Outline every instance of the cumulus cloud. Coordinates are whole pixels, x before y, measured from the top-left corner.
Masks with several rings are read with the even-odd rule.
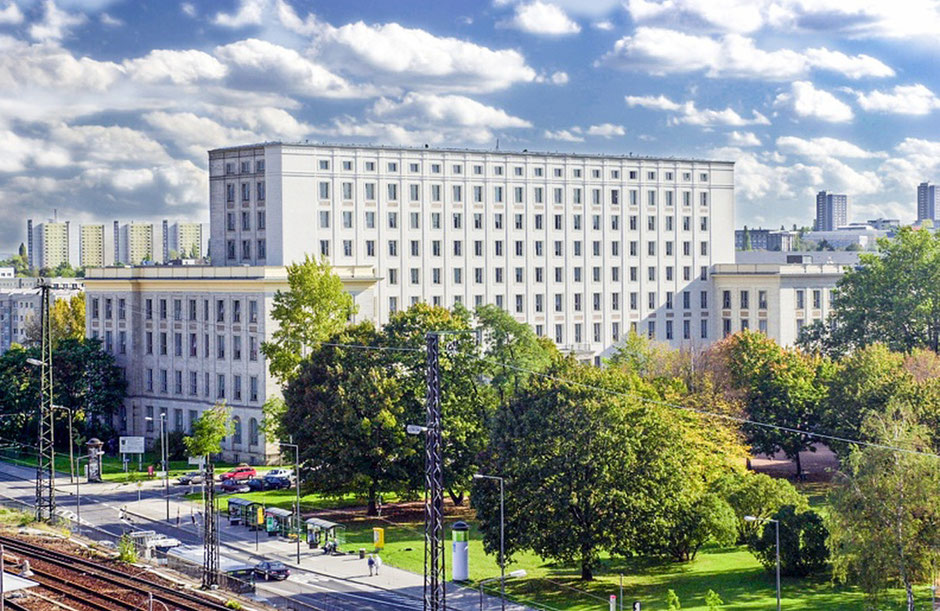
[[[728,145],[734,147],[754,147],[762,145],[760,139],[752,132],[740,131],[734,130],[728,134]]]
[[[228,13],[220,12],[215,15],[212,21],[216,25],[228,28],[241,28],[252,25],[257,25],[261,24],[267,3],[265,0],[241,0],[237,10],[233,13]]]
[[[551,75],[550,79],[552,84],[559,85],[564,85],[569,82],[569,78],[567,73],[563,71],[556,71]]]
[[[775,106],[789,108],[798,116],[836,123],[851,121],[854,117],[853,109],[827,91],[816,89],[810,81],[797,81],[792,84],[790,93],[781,93],[776,97]]]
[[[144,57],[125,61],[123,65],[131,76],[138,80],[146,82],[166,82],[178,85],[194,83],[203,80],[219,80],[226,76],[228,70],[218,59],[206,53],[196,50],[163,50],[159,49],[152,51]]]
[[[678,113],[669,119],[670,125],[688,124],[703,127],[726,126],[767,125],[771,122],[763,115],[753,109],[751,118],[743,117],[730,107],[721,110],[711,109],[698,109],[693,101],[678,103],[664,96],[659,96],[626,96],[625,100],[628,106],[645,108],[653,110],[666,111]]]
[[[543,133],[543,137],[550,140],[554,140],[570,142],[584,142],[584,137],[580,133],[580,129],[576,132],[571,130],[563,129],[561,130],[545,130]]]
[[[46,0],[43,4],[43,19],[32,24],[29,29],[29,34],[32,39],[38,41],[58,41],[68,35],[71,29],[83,24],[87,19],[83,14],[72,14],[58,8],[53,0]]]
[[[597,136],[605,138],[612,138],[616,136],[623,136],[627,133],[623,126],[609,123],[604,123],[597,125],[593,125],[587,128],[586,133],[591,136]]]
[[[180,4],[180,9],[182,13],[192,18],[196,16],[197,12],[196,7],[192,3],[188,2],[184,2]]]
[[[558,36],[575,34],[580,32],[580,26],[568,17],[564,11],[558,5],[540,0],[534,0],[528,3],[518,4],[515,8],[515,13],[512,18],[498,23],[501,27],[510,27],[532,34]]]
[[[777,149],[784,153],[813,157],[829,157],[862,159],[881,158],[888,156],[883,152],[874,152],[868,151],[851,142],[829,137],[820,137],[808,139],[792,136],[783,136],[776,139]]]
[[[12,0],[8,0],[2,5],[0,5],[0,24],[15,25],[22,23],[24,20],[24,16],[16,3]]]
[[[531,127],[531,122],[512,116],[500,109],[486,105],[464,96],[454,95],[439,95],[410,92],[400,102],[383,98],[377,101],[372,108],[372,113],[377,117],[387,120],[393,120],[409,124],[425,125],[429,124],[454,125],[465,127],[511,128]]]
[[[856,92],[857,100],[860,107],[866,111],[892,114],[913,115],[925,115],[940,107],[940,99],[928,88],[920,83],[912,85],[897,85],[890,92],[878,91],[872,91],[868,93]]]
[[[551,130],[544,130],[543,135],[546,139],[573,142],[583,142],[586,136],[609,139],[626,135],[626,131],[623,126],[609,123],[602,123],[584,128],[576,126],[567,129]]]
[[[610,31],[614,29],[614,25],[611,21],[607,20],[595,21],[597,22],[592,23],[592,27],[599,30],[604,31]]]
[[[751,78],[771,80],[787,80],[807,74],[812,68],[835,72],[851,78],[892,76],[895,71],[876,59],[866,55],[850,56],[823,48],[812,49],[802,52],[786,49],[766,51],[757,47],[753,39],[737,34],[728,34],[719,39],[662,28],[640,27],[632,34],[617,41],[612,49],[599,60],[600,64],[628,70],[646,70],[655,75],[700,72],[711,78]]]

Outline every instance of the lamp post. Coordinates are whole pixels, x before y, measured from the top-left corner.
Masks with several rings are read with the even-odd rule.
[[[301,536],[300,517],[300,488],[299,465],[299,445],[292,443],[292,436],[289,436],[290,443],[279,442],[279,446],[286,447],[293,447],[295,454],[295,489],[296,495],[294,516],[295,514],[296,542],[296,554],[297,564],[300,565],[300,540]]]
[[[780,573],[780,548],[779,525],[779,520],[768,518],[761,518],[749,515],[744,517],[745,521],[754,522],[769,522],[774,523],[775,527],[776,543],[776,589],[777,611],[781,611],[781,596]]]
[[[480,604],[479,609],[483,610],[484,594],[483,586],[488,583],[499,580],[501,582],[501,586],[504,586],[506,579],[515,578],[524,578],[528,573],[523,569],[519,569],[511,572],[507,575],[502,575],[499,577],[490,578],[479,581]],[[503,597],[503,604],[505,604],[505,600]]]
[[[167,413],[161,410],[160,417],[161,460],[165,483],[165,494],[166,520],[170,522],[169,491],[168,456],[166,424]],[[146,416],[145,421],[153,421],[154,417]]]
[[[505,610],[505,580],[504,541],[504,478],[502,477],[477,473],[473,475],[473,479],[481,479],[494,480],[499,482],[500,499],[500,548],[499,561],[501,573],[501,591],[502,609]]]

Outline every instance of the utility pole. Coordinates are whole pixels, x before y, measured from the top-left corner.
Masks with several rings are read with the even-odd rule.
[[[425,554],[424,581],[424,611],[442,611],[446,609],[444,540],[443,523],[443,478],[440,379],[439,357],[440,353],[440,335],[434,331],[426,334],[427,352],[427,378],[425,454]]]
[[[214,491],[214,467],[209,456],[206,456],[205,488],[204,521],[204,562],[202,580],[202,587],[206,589],[218,587],[219,583],[219,565],[220,547]]]
[[[36,518],[40,521],[52,519],[55,509],[54,417],[52,377],[52,349],[50,288],[44,279],[40,285],[41,298],[40,318],[41,322],[41,396],[38,418],[38,450],[35,498]]]

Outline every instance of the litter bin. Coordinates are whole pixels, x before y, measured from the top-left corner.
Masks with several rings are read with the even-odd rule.
[[[358,550],[359,558],[361,559],[365,559],[365,556],[366,552],[365,548],[361,548]]]

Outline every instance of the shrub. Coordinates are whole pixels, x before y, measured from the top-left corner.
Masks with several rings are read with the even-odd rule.
[[[681,609],[681,604],[679,598],[673,589],[667,589],[666,602],[667,608],[671,611],[677,611]]]
[[[733,510],[738,520],[738,541],[746,544],[759,535],[761,523],[744,521],[744,516],[753,516],[764,519],[771,517],[782,507],[788,505],[795,507],[800,512],[808,509],[808,500],[788,480],[772,478],[766,475],[748,471],[741,473],[729,473],[714,483],[714,491],[727,501]]]
[[[818,571],[826,565],[829,555],[827,545],[828,531],[821,516],[813,510],[799,512],[792,506],[784,506],[772,518],[779,521],[781,575],[802,577]],[[760,536],[753,539],[749,546],[751,552],[768,571],[774,569],[776,562],[776,541],[775,524],[766,521]]]
[[[709,589],[705,597],[705,603],[708,611],[717,611],[724,603],[717,593],[710,589]]]
[[[126,563],[136,563],[138,559],[137,551],[131,538],[125,533],[120,539],[117,547],[119,560]]]
[[[233,599],[229,599],[225,603],[225,605],[228,609],[232,609],[234,611],[241,611],[243,607],[239,601]]]

